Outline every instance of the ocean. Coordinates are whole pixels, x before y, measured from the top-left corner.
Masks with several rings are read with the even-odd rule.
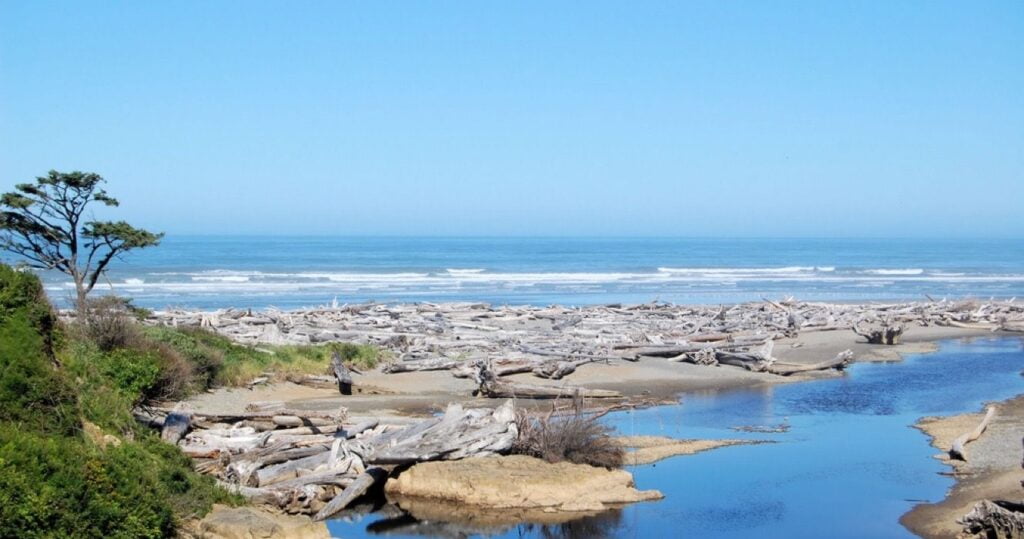
[[[137,305],[152,308],[287,308],[372,301],[387,302],[481,301],[494,304],[573,305],[662,301],[681,303],[722,304],[792,296],[802,300],[841,301],[908,300],[973,297],[1024,297],[1024,240],[589,238],[483,238],[214,236],[168,236],[159,247],[132,253],[113,265],[95,291],[131,297]],[[46,290],[56,303],[66,305],[74,290],[65,275],[43,274]]]

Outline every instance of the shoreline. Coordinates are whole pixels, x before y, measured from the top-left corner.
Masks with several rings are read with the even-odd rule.
[[[504,400],[471,396],[476,384],[472,379],[455,377],[449,370],[385,373],[378,368],[353,376],[357,394],[342,396],[334,389],[321,389],[285,382],[245,389],[219,389],[192,399],[187,403],[194,411],[211,410],[224,412],[244,409],[249,403],[261,401],[283,401],[289,408],[313,410],[334,410],[345,407],[353,421],[369,418],[398,422],[435,414],[451,403],[459,403],[469,407],[486,407],[498,405]],[[627,397],[626,401],[651,405],[676,403],[688,393],[762,387],[843,376],[835,370],[817,371],[783,376],[722,365],[712,366],[669,361],[665,357],[644,357],[631,361],[597,362],[582,365],[566,379],[576,388],[620,390]],[[800,333],[791,337],[776,336],[772,355],[776,360],[790,364],[811,364],[843,350],[850,350],[856,362],[900,362],[905,355],[928,353],[938,350],[938,341],[982,337],[1015,335],[1009,332],[986,329],[927,325],[910,325],[906,329],[901,343],[896,345],[871,344],[848,328]],[[538,379],[528,372],[506,376],[502,379],[545,385],[561,385],[565,381]],[[907,528],[919,533],[913,523],[916,508],[899,519]],[[520,399],[518,404],[530,407],[548,407],[552,401],[533,401]]]
[[[933,457],[951,468],[949,475],[956,481],[941,501],[917,505],[901,517],[900,522],[911,532],[924,537],[956,537],[964,528],[955,521],[968,513],[977,502],[984,500],[1024,500],[1024,490],[1020,481],[1024,478],[1021,469],[1021,434],[1024,430],[1024,393],[996,403],[996,416],[981,437],[967,446],[968,462],[950,460],[946,454],[954,438],[974,428],[985,413],[973,412],[948,416],[922,418],[913,426],[929,437],[931,445],[942,452]]]
[[[287,382],[270,383],[252,388],[221,388],[186,401],[197,410],[241,410],[250,402],[276,400],[300,409],[329,410],[344,405],[353,416],[422,417],[441,411],[451,402],[484,406],[496,405],[501,400],[471,396],[477,385],[471,378],[456,378],[447,370],[407,372],[388,374],[377,369],[354,376],[354,386],[362,392],[342,397],[335,389],[314,388]],[[509,381],[548,386],[564,386],[620,391],[630,401],[667,402],[691,392],[763,387],[843,375],[835,370],[819,371],[782,376],[727,366],[709,366],[669,361],[664,358],[643,357],[636,361],[595,362],[579,366],[574,373],[561,380],[541,379],[527,372],[501,377]],[[777,339],[773,353],[777,360],[797,364],[808,364],[835,355],[844,350],[852,350],[854,362],[877,362],[900,361],[904,355],[936,351],[939,340],[1013,334],[982,329],[935,326],[910,326],[906,331],[900,345],[871,345],[849,330],[818,331]],[[545,406],[551,401],[537,401],[537,406]]]

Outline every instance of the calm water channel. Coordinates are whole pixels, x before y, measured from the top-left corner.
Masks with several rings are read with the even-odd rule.
[[[379,513],[329,522],[331,533],[344,538],[448,536],[533,537],[847,537],[854,538],[911,536],[897,520],[915,504],[941,500],[953,481],[940,473],[946,468],[930,456],[936,453],[924,434],[910,426],[923,416],[977,411],[985,401],[1005,399],[1024,392],[1024,340],[1013,337],[944,341],[937,353],[911,356],[899,363],[855,364],[842,378],[753,389],[684,394],[680,404],[615,414],[607,420],[625,435],[644,434],[691,438],[749,438],[774,440],[774,444],[729,447],[697,455],[671,458],[652,465],[632,467],[638,489],[660,489],[665,495],[665,500],[632,505],[620,510],[558,526],[520,525],[498,530],[477,530],[416,521],[410,517]],[[730,427],[789,424],[789,432],[743,434]]]

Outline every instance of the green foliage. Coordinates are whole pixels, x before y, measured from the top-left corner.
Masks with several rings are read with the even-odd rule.
[[[153,436],[146,436],[141,441],[103,448],[86,443],[79,438],[46,436],[1,424],[0,429],[0,537],[173,537],[175,525],[179,518],[206,513],[213,503],[237,503],[236,499],[215,486],[212,479],[199,476],[190,470],[189,461],[176,448],[162,443]]]
[[[212,479],[196,475],[187,456],[136,423],[130,414],[134,404],[160,391],[169,370],[168,357],[179,357],[168,348],[166,358],[160,345],[144,341],[105,352],[80,333],[71,333],[58,352],[59,363],[50,351],[54,321],[36,277],[0,265],[0,537],[173,537],[179,519],[205,514],[213,503],[240,503],[239,499],[216,487]],[[82,417],[98,425],[101,431],[121,434],[120,443],[100,445],[82,432]]]
[[[114,386],[130,396],[136,401],[140,401],[151,391],[158,379],[160,370],[159,358],[153,353],[124,349],[120,349],[101,355],[102,359],[98,365],[100,370]]]
[[[0,322],[17,313],[21,313],[41,337],[45,353],[49,355],[53,353],[54,341],[60,337],[57,331],[57,319],[46,298],[41,282],[34,274],[16,270],[4,264],[0,264]]]
[[[56,370],[51,356],[55,319],[43,296],[40,282],[34,275],[15,271],[8,266],[0,265],[0,420],[43,432],[62,434],[73,432],[77,427],[76,400],[72,387]]]
[[[206,387],[221,385],[243,385],[264,372],[271,372],[281,378],[296,374],[324,374],[328,372],[330,361],[333,353],[338,352],[343,360],[358,368],[370,369],[376,366],[382,358],[381,350],[372,346],[347,343],[330,343],[322,345],[299,345],[248,347],[237,344],[225,337],[200,329],[181,329],[165,327],[149,327],[144,330],[145,337],[170,346],[193,365],[200,385]]]
[[[192,375],[187,363],[172,350],[145,343],[145,349],[132,348],[103,352],[91,342],[79,340],[69,343],[62,352],[60,357],[66,371],[77,380],[79,388],[79,405],[82,416],[106,429],[118,432],[130,432],[135,428],[135,422],[130,412],[135,405],[153,400],[183,397],[192,390]]]
[[[27,429],[56,434],[68,434],[74,432],[78,425],[75,393],[72,387],[56,369],[47,354],[44,340],[29,321],[29,316],[22,311],[5,317],[0,323],[0,421],[18,425]]]
[[[36,178],[36,183],[17,184],[14,191],[0,195],[0,248],[18,256],[21,262],[32,268],[59,271],[72,277],[76,287],[77,299],[80,307],[110,263],[117,257],[125,252],[158,244],[163,235],[135,228],[123,221],[80,221],[91,202],[115,207],[119,203],[99,186],[105,181],[98,174],[79,172],[63,173],[51,170],[46,176]]]
[[[360,369],[371,369],[376,367],[382,360],[382,354],[380,349],[370,345],[361,345],[350,343],[332,343],[324,346],[329,350],[338,352],[341,356],[342,360]]]
[[[224,348],[210,344],[208,341],[216,336],[207,332],[192,330],[181,330],[164,327],[148,327],[143,329],[143,336],[151,342],[163,345],[184,359],[191,367],[193,373],[195,386],[199,389],[205,389],[215,385],[224,361]],[[243,351],[248,350],[243,347],[236,347]]]

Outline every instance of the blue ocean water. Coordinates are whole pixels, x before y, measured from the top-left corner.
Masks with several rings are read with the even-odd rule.
[[[369,301],[482,301],[498,304],[563,304],[632,303],[659,300],[680,303],[730,303],[788,296],[809,300],[848,301],[937,297],[1024,297],[1024,240],[730,239],[654,238],[443,238],[227,236],[168,236],[160,246],[131,254],[111,269],[96,291],[133,297],[138,305],[156,308],[174,306],[209,309],[227,307],[294,307]],[[70,282],[63,275],[44,275],[48,292],[59,303],[72,296]]]

